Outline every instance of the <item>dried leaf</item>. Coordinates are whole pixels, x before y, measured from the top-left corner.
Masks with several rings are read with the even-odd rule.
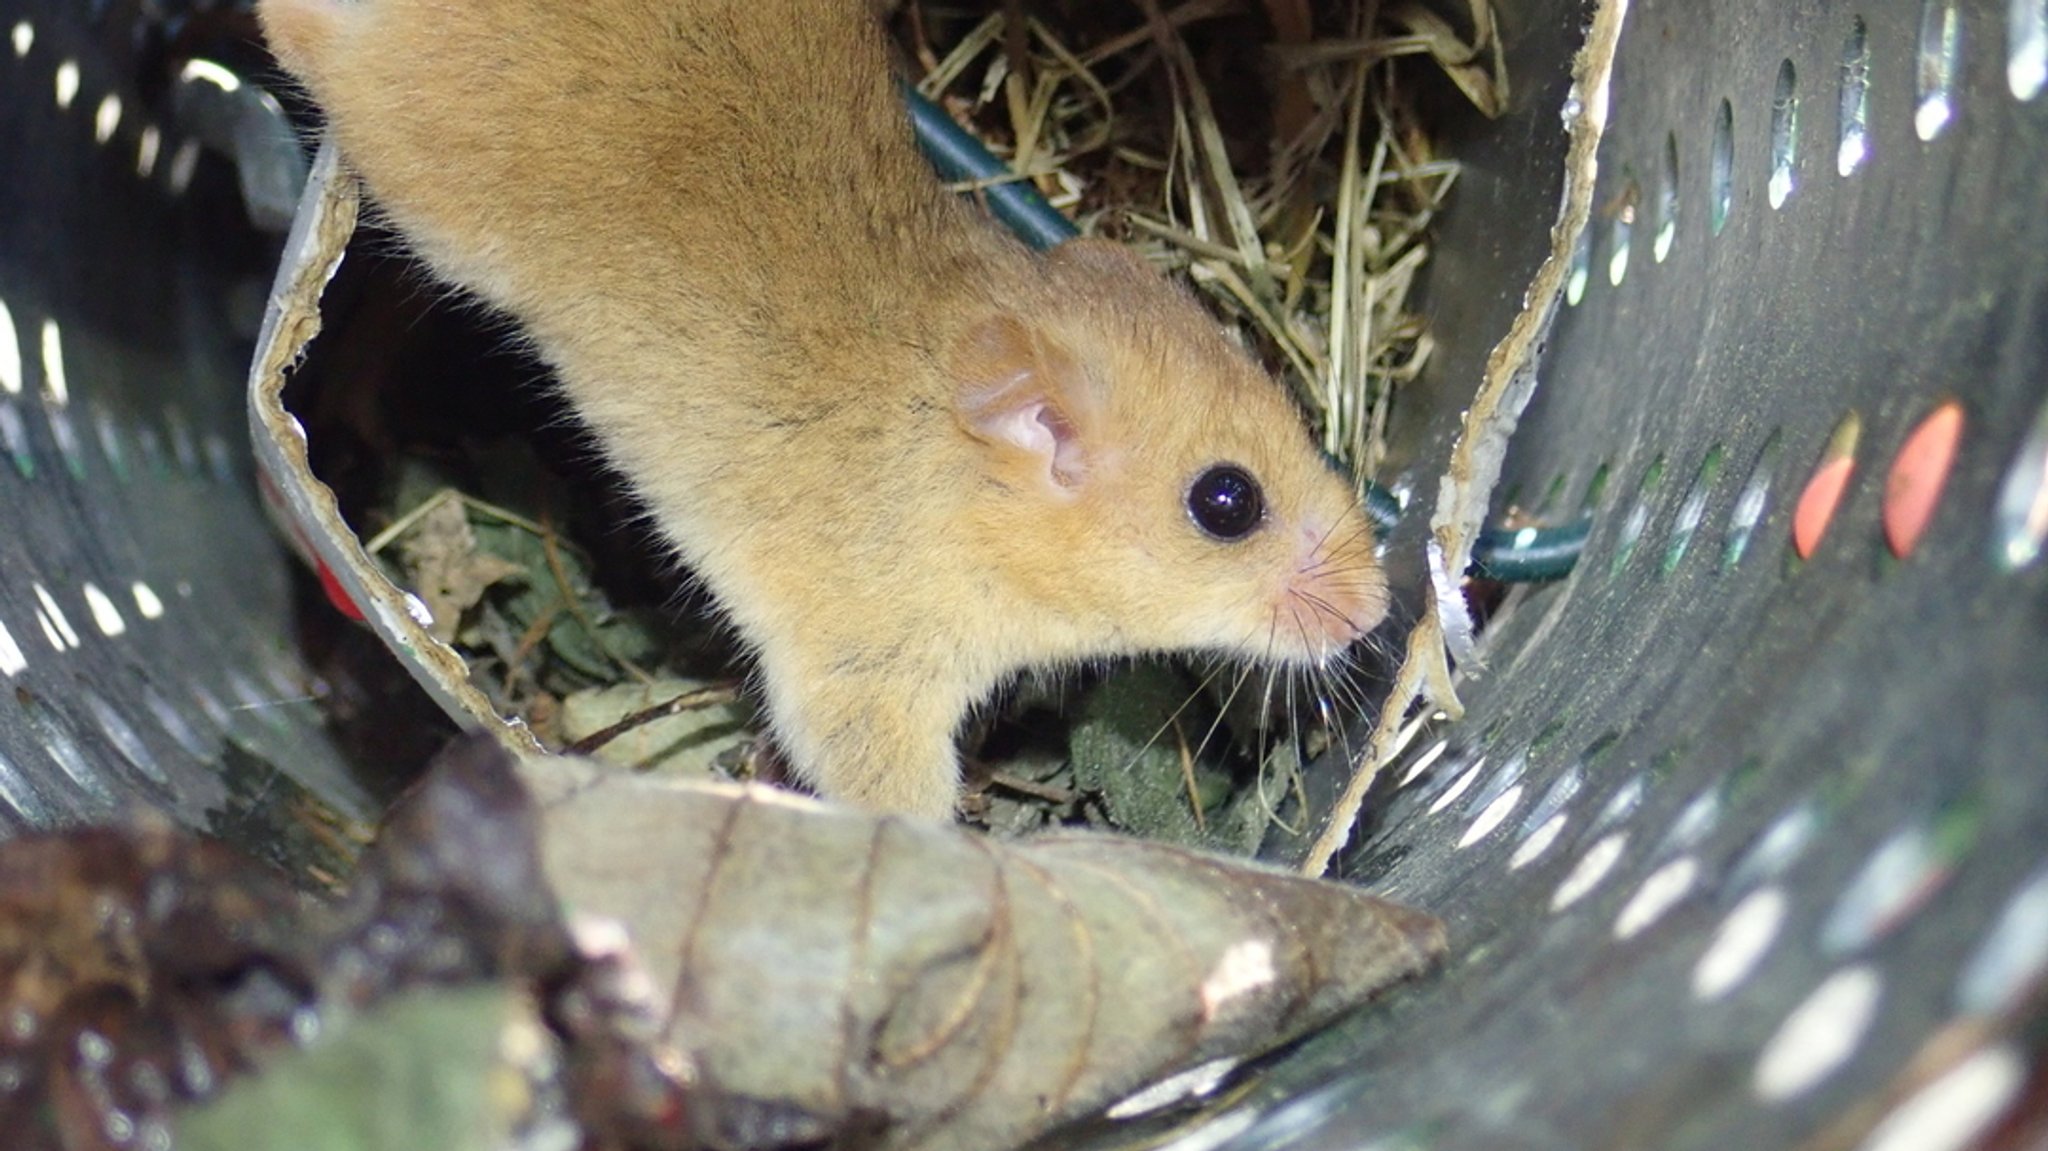
[[[408,992],[360,1018],[332,1022],[313,1047],[276,1057],[259,1076],[239,1080],[213,1102],[181,1113],[175,1124],[178,1151],[383,1151],[401,1148],[431,1148],[437,1151],[491,1151],[510,1146],[514,1130],[528,1120],[533,1097],[525,1082],[546,1043],[531,1002],[508,987],[487,985],[470,988]]]
[[[1256,848],[1264,820],[1244,818],[1257,808],[1231,801],[1232,775],[1215,764],[1213,755],[1196,754],[1227,742],[1208,710],[1188,707],[1200,687],[1172,666],[1157,664],[1136,665],[1106,679],[1090,693],[1073,728],[1070,743],[1076,786],[1098,794],[1113,826],[1148,839],[1244,854]]]
[[[835,809],[765,789],[693,784],[615,772],[581,759],[530,762],[531,795],[505,750],[481,735],[456,745],[395,809],[345,900],[331,908],[296,899],[254,862],[160,824],[27,837],[0,845],[0,1014],[21,1024],[0,1037],[12,1083],[0,1096],[0,1128],[20,1151],[105,1151],[170,1143],[190,1151],[313,1147],[320,1151],[580,1145],[621,1149],[811,1144],[829,1136],[877,1149],[1005,1147],[1112,1102],[1140,1084],[1221,1056],[1242,1056],[1323,1021],[1431,961],[1444,945],[1436,920],[1349,889],[1120,836],[1068,835],[1005,847],[962,830]]]
[[[428,630],[436,639],[450,643],[459,631],[463,615],[476,605],[493,584],[527,574],[526,567],[480,549],[462,500],[451,491],[443,491],[400,541],[400,560],[410,585],[427,607],[432,620]]]
[[[652,660],[662,647],[660,624],[647,613],[616,610],[592,579],[588,562],[579,552],[515,523],[487,522],[473,525],[482,546],[533,573],[527,581],[499,601],[518,631],[541,626],[549,653],[587,683],[616,683],[628,677],[639,664]]]
[[[763,788],[682,783],[608,772],[584,761],[530,760],[525,774],[542,798],[546,871],[565,903],[581,916],[618,920],[634,937],[666,1023],[662,1035],[724,1092],[789,1105],[833,1122],[878,1119],[875,1147],[973,1151],[1016,1144],[1061,1122],[1094,1112],[1140,1085],[1220,1056],[1247,1054],[1317,1025],[1430,964],[1445,946],[1442,926],[1431,917],[1355,890],[1181,849],[1111,836],[1071,834],[1006,845],[954,828],[834,808]]]
[[[340,905],[316,904],[289,891],[271,868],[153,818],[124,826],[27,835],[0,843],[0,1049],[0,1143],[10,1151],[132,1151],[176,1145],[185,1151],[280,1147],[367,1151],[395,1148],[499,1148],[512,1121],[533,1118],[549,1136],[519,1146],[569,1148],[562,1118],[573,1110],[598,1148],[675,1149],[674,1128],[690,1118],[686,1085],[652,1059],[622,964],[576,945],[538,868],[537,811],[503,750],[481,738],[460,745],[399,805]],[[737,1109],[740,1131],[803,1130],[786,1109]],[[546,1040],[536,1025],[542,1015],[559,1027],[559,1042]],[[486,985],[476,997],[447,990],[458,984]],[[287,1049],[311,1041],[319,1050],[299,1059]]]

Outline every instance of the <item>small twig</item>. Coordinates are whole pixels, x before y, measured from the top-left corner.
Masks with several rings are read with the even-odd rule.
[[[910,30],[910,36],[913,46],[913,53],[924,73],[929,73],[937,69],[939,62],[931,47],[924,24],[922,3],[913,3],[906,6],[906,14]]]
[[[1028,50],[1030,35],[1020,0],[1004,0],[1002,50],[1008,69],[1003,85],[1003,93],[1008,105],[1014,143],[1013,162],[1018,168],[1028,167],[1034,158],[1043,124],[1042,110],[1034,107],[1029,92],[1033,80],[1030,75],[1031,61]]]
[[[960,41],[918,84],[919,90],[928,98],[937,99],[1000,34],[1002,21],[1001,13],[991,13],[980,24]]]
[[[514,647],[508,658],[508,680],[520,673],[534,650],[544,639],[559,618],[566,605],[566,600],[551,605],[534,618],[516,640]]]
[[[731,703],[739,698],[738,686],[731,684],[720,684],[684,693],[667,701],[629,714],[620,720],[574,742],[563,749],[569,755],[589,755],[619,737],[639,727],[689,711]]]
[[[1094,47],[1081,56],[1083,63],[1092,66],[1136,47],[1152,45],[1155,33],[1154,25],[1147,23]],[[1193,0],[1176,8],[1165,16],[1165,26],[1176,29],[1187,24],[1233,12],[1238,6],[1236,0]]]
[[[988,769],[985,777],[990,784],[1033,798],[1057,805],[1064,805],[1075,801],[1081,796],[1079,791],[1033,781],[998,770]]]
[[[1203,239],[1172,225],[1132,211],[1126,211],[1124,218],[1129,225],[1138,230],[1160,238],[1192,255],[1214,260],[1242,268],[1244,257],[1241,251]]]
[[[1303,822],[1291,823],[1285,819],[1267,792],[1267,784],[1271,774],[1272,753],[1263,757],[1259,765],[1253,794],[1258,799],[1265,821],[1278,827],[1292,838],[1301,835],[1311,808],[1301,767],[1300,750],[1289,745],[1290,764],[1282,790],[1282,800],[1290,790],[1294,793]]]
[[[1033,19],[1030,24],[1034,40],[1043,46],[1054,58],[1065,72],[1087,89],[1090,99],[1101,113],[1101,119],[1093,131],[1081,141],[1069,144],[1062,159],[1062,165],[1076,157],[1104,146],[1113,137],[1115,114],[1112,97],[1108,89],[1086,64],[1071,51],[1042,23]],[[1048,102],[1057,87],[1057,76],[1044,75],[1045,89]]]
[[[510,511],[464,493],[452,487],[444,487],[394,521],[364,544],[365,552],[376,555],[442,505],[452,499],[461,503],[467,510],[479,512],[512,526],[518,527],[538,535],[544,534],[545,530],[535,522]]]
[[[563,605],[599,649],[628,673],[644,682],[650,682],[656,677],[610,649],[595,623],[586,613],[560,556],[558,538],[552,526],[551,512],[544,507],[542,514],[542,527],[539,539],[548,568],[563,598]]]
[[[1193,755],[1180,725],[1176,719],[1172,724],[1178,747],[1181,771],[1192,815],[1198,832],[1206,833],[1206,824],[1194,771]]]
[[[452,488],[442,488],[400,517],[374,536],[364,545],[366,552],[372,555],[378,554],[394,540],[405,533],[451,498],[461,499],[461,494]]]

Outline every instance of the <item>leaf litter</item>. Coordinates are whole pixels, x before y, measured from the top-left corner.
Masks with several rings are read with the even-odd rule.
[[[11,1151],[490,1149],[644,1151],[818,1147],[963,1151],[1016,1146],[1168,1075],[1264,1052],[1433,967],[1446,945],[1440,921],[1355,888],[1121,836],[1068,834],[1022,844],[790,798],[765,788],[684,784],[560,757],[520,762],[486,735],[454,743],[393,808],[345,892],[321,901],[292,890],[271,866],[155,819],[18,836],[0,845],[0,1125]]]

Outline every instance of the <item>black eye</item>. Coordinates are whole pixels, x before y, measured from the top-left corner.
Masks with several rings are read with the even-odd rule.
[[[1229,541],[1240,539],[1252,532],[1262,521],[1264,509],[1263,496],[1258,483],[1247,471],[1233,464],[1219,464],[1208,469],[1197,477],[1187,492],[1186,503],[1191,520],[1205,533],[1218,540]]]

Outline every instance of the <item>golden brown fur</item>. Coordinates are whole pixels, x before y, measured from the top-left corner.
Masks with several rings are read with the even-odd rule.
[[[866,3],[811,0],[263,0],[260,14],[280,60],[307,84],[375,198],[435,271],[518,318],[559,373],[569,398],[758,655],[774,732],[796,769],[829,796],[936,817],[951,813],[959,785],[954,733],[968,707],[1023,668],[1165,649],[1202,649],[1301,664],[1320,663],[1379,622],[1386,594],[1350,489],[1323,466],[1285,398],[1190,301],[1122,251],[1093,240],[1034,257],[941,188],[916,152]],[[1183,500],[1194,477],[1221,460],[1245,466],[1263,485],[1270,518],[1242,541],[1217,543],[1192,525]]]

